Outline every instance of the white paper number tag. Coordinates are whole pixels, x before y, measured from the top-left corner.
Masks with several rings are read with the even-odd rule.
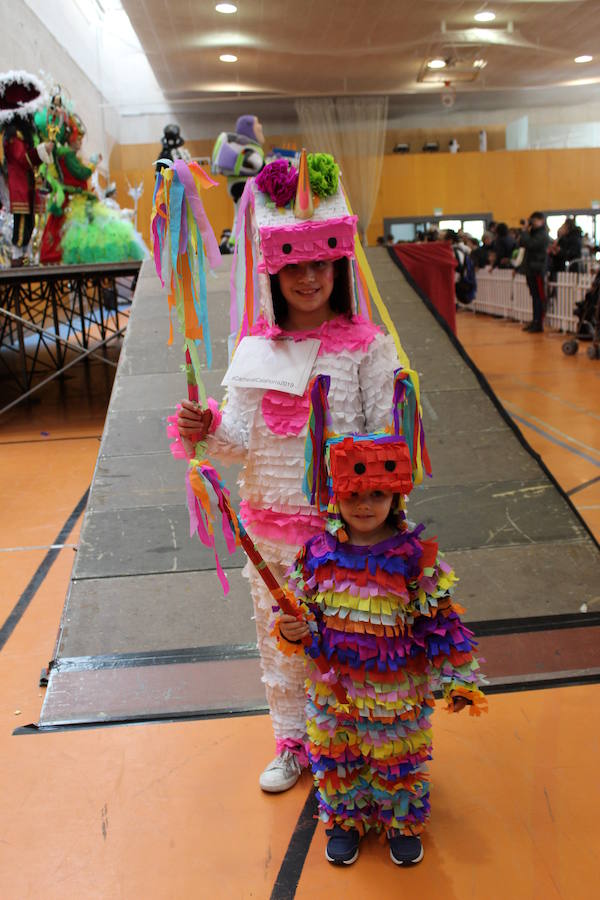
[[[247,336],[240,342],[233,359],[222,381],[222,385],[241,387],[263,388],[300,396],[304,394],[320,345],[319,339],[307,339],[297,342],[290,338],[269,339],[258,336]]]

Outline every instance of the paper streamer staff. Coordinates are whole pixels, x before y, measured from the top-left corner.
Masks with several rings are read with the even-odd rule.
[[[185,365],[189,399],[207,407],[206,391],[202,379],[199,351],[200,341],[204,344],[208,368],[212,360],[208,315],[206,280],[207,263],[213,268],[222,264],[219,247],[205,212],[200,195],[201,191],[217,184],[194,162],[165,160],[158,161],[164,166],[156,175],[151,225],[155,266],[162,285],[169,284],[168,299],[170,318],[174,307],[180,330],[184,337]],[[197,442],[186,476],[186,484],[191,534],[197,533],[203,545],[214,548],[217,572],[225,593],[229,592],[229,585],[215,549],[214,519],[211,507],[211,494],[215,495],[221,516],[222,531],[229,552],[233,553],[237,545],[241,545],[281,610],[300,619],[301,613],[295,599],[282,588],[258,551],[231,504],[229,492],[215,468],[204,458],[205,442]],[[313,656],[314,648],[311,657],[323,675],[330,679],[330,667],[323,655]],[[346,703],[347,699],[343,686],[336,682],[331,687],[340,703]],[[308,648],[312,645],[312,637],[306,637],[303,641]],[[169,344],[173,342],[172,322],[171,318]],[[172,423],[168,432],[174,437],[176,430]]]

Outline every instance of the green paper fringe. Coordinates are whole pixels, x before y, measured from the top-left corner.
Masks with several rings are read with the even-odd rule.
[[[310,181],[312,192],[321,198],[329,197],[336,193],[338,187],[339,173],[339,167],[334,158],[331,154],[323,153],[307,154],[307,161]]]

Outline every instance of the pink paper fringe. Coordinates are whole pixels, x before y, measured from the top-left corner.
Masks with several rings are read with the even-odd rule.
[[[299,435],[308,420],[310,403],[308,390],[301,396],[293,395],[274,390],[265,391],[262,401],[262,413],[266,424],[272,433],[283,435]]]
[[[267,509],[256,509],[250,506],[247,501],[241,501],[240,516],[245,527],[249,528],[253,536],[274,540],[293,546],[301,546],[310,538],[322,533],[324,529],[324,519],[317,514],[309,511],[292,515]]]
[[[276,739],[276,751],[278,756],[285,751],[288,750],[296,756],[301,767],[308,767],[309,762],[307,750],[305,745],[303,742],[290,738]]]
[[[333,319],[325,322],[317,328],[304,331],[285,331],[276,325],[271,325],[261,316],[250,330],[250,334],[263,336],[269,338],[276,338],[283,335],[290,336],[297,342],[307,338],[315,338],[321,341],[319,355],[326,353],[338,353],[344,351],[366,351],[375,337],[382,330],[376,325],[367,319],[357,315],[349,319],[341,315]]]

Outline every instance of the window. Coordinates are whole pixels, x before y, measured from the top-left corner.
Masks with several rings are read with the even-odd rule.
[[[444,219],[439,221],[438,228],[440,231],[451,230],[458,232],[462,226],[462,221],[459,219]]]
[[[558,229],[562,226],[564,222],[566,217],[563,213],[559,215],[548,215],[546,221],[549,232],[551,238],[556,239],[557,237]]]
[[[482,219],[478,219],[474,220],[463,220],[463,231],[475,239],[481,242],[486,226],[486,222]]]
[[[593,240],[597,237],[597,230],[595,236],[595,226],[599,216],[584,214],[580,214],[575,216],[576,225],[580,227],[583,235],[586,235]]]
[[[566,209],[561,211],[553,210],[546,213],[546,220],[550,235],[554,239],[556,238],[558,229],[564,222],[567,217],[571,217],[575,219],[576,225],[581,228],[583,234],[588,236],[588,238],[597,244],[600,242],[600,214],[593,209]]]
[[[395,241],[415,241],[419,235],[426,234],[432,231],[442,231],[451,230],[457,232],[462,231],[480,241],[486,228],[487,222],[493,220],[493,213],[481,211],[467,215],[459,213],[450,214],[446,217],[420,216],[385,218],[383,223],[384,229],[382,233],[386,236],[391,234]]]
[[[393,224],[391,227],[391,233],[395,242],[402,241],[414,241],[416,236],[416,227],[414,223],[403,223],[399,224]]]

